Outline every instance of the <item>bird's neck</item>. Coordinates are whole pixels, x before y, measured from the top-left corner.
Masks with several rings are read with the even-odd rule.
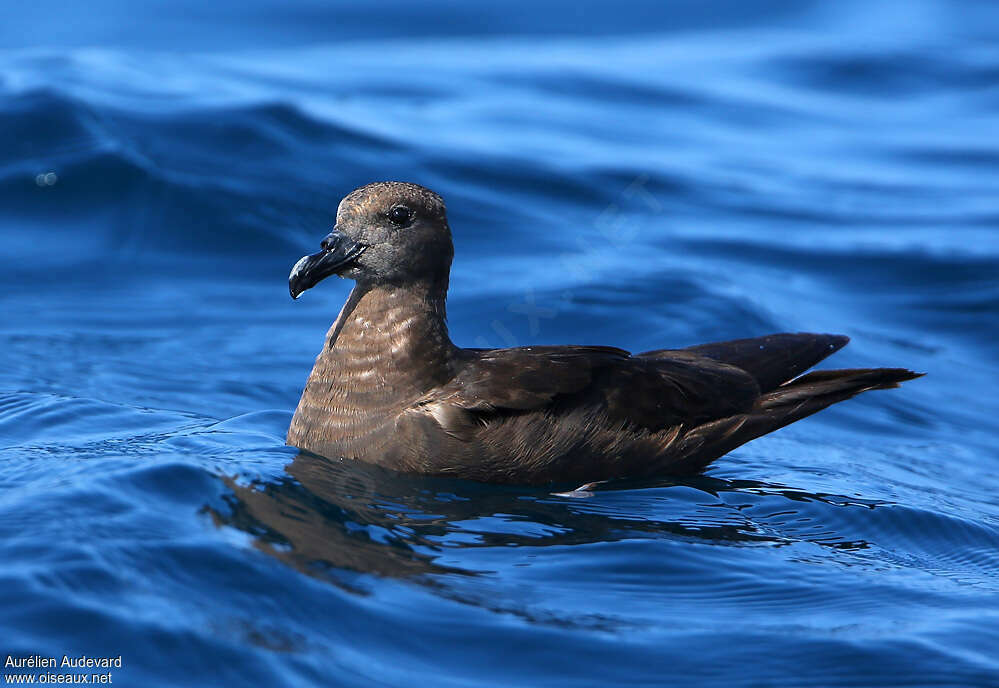
[[[449,337],[446,322],[446,300],[447,284],[436,281],[398,286],[357,284],[328,334],[325,347],[317,362],[317,369],[324,368],[331,382],[348,392],[380,389],[394,397],[418,395],[447,380],[454,347]]]
[[[359,443],[370,449],[392,436],[381,432],[397,415],[430,390],[446,382],[452,374],[451,366],[457,350],[449,339],[445,317],[445,300],[447,288],[445,284],[408,285],[404,288],[356,286],[327,335],[326,344],[317,359],[289,428],[288,442],[294,446],[331,456],[350,451],[351,443]]]

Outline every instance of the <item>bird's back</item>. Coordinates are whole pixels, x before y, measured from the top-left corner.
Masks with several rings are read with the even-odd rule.
[[[789,385],[788,381],[847,343],[847,338],[835,335],[781,334],[674,350],[657,350],[633,356],[622,350],[606,347],[529,347],[493,350],[467,350],[451,381],[430,391],[405,411],[439,451],[425,472],[504,482],[592,481],[612,477],[697,473],[714,459],[741,444],[865,390],[889,386],[915,375],[906,370],[828,371]]]

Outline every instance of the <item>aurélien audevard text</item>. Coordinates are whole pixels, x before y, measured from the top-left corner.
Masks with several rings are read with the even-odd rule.
[[[47,657],[36,655],[25,657],[16,657],[8,655],[5,662],[4,668],[122,668],[122,657],[89,657],[84,655],[78,656],[63,655],[60,661],[55,657]]]
[[[50,656],[35,655],[19,657],[7,655],[4,665],[4,677],[5,683],[77,684],[81,683],[94,684],[110,684],[114,682],[111,671],[99,672],[92,671],[99,669],[120,669],[122,665],[122,656],[91,657],[84,655],[79,656],[63,655],[61,659]],[[39,674],[37,669],[45,669],[50,670]],[[22,671],[12,673],[12,669]]]

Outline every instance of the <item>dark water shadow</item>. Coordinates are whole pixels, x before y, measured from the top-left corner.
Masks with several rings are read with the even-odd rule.
[[[256,548],[301,572],[356,592],[364,592],[354,573],[408,580],[439,588],[443,574],[475,577],[493,572],[453,564],[459,551],[479,548],[568,546],[640,538],[689,538],[718,545],[786,545],[790,540],[741,516],[739,501],[778,497],[793,503],[819,502],[825,505],[875,508],[880,503],[835,495],[817,494],[782,486],[750,481],[717,479],[703,476],[678,480],[613,481],[582,491],[573,491],[574,485],[539,487],[512,487],[408,475],[350,461],[335,461],[302,452],[285,468],[287,475],[273,482],[245,482],[223,477],[231,492],[225,499],[228,510],[204,507],[218,526],[235,528],[250,535]],[[842,549],[864,549],[866,541],[845,542],[816,539],[816,543]],[[649,495],[655,499],[655,513],[649,515]]]

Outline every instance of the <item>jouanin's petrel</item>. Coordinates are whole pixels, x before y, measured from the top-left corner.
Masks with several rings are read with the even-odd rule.
[[[288,431],[288,444],[326,457],[360,460],[399,470],[502,483],[590,482],[619,477],[694,474],[735,447],[865,391],[892,388],[919,375],[903,368],[825,370],[797,376],[849,342],[846,336],[819,334],[782,334],[637,354],[606,346],[533,346],[502,349],[461,349],[450,340],[446,323],[446,299],[453,248],[443,200],[436,193],[415,184],[381,181],[353,191],[338,206],[335,229],[322,241],[320,252],[301,258],[288,278],[293,298],[334,273],[357,283],[327,335]]]

